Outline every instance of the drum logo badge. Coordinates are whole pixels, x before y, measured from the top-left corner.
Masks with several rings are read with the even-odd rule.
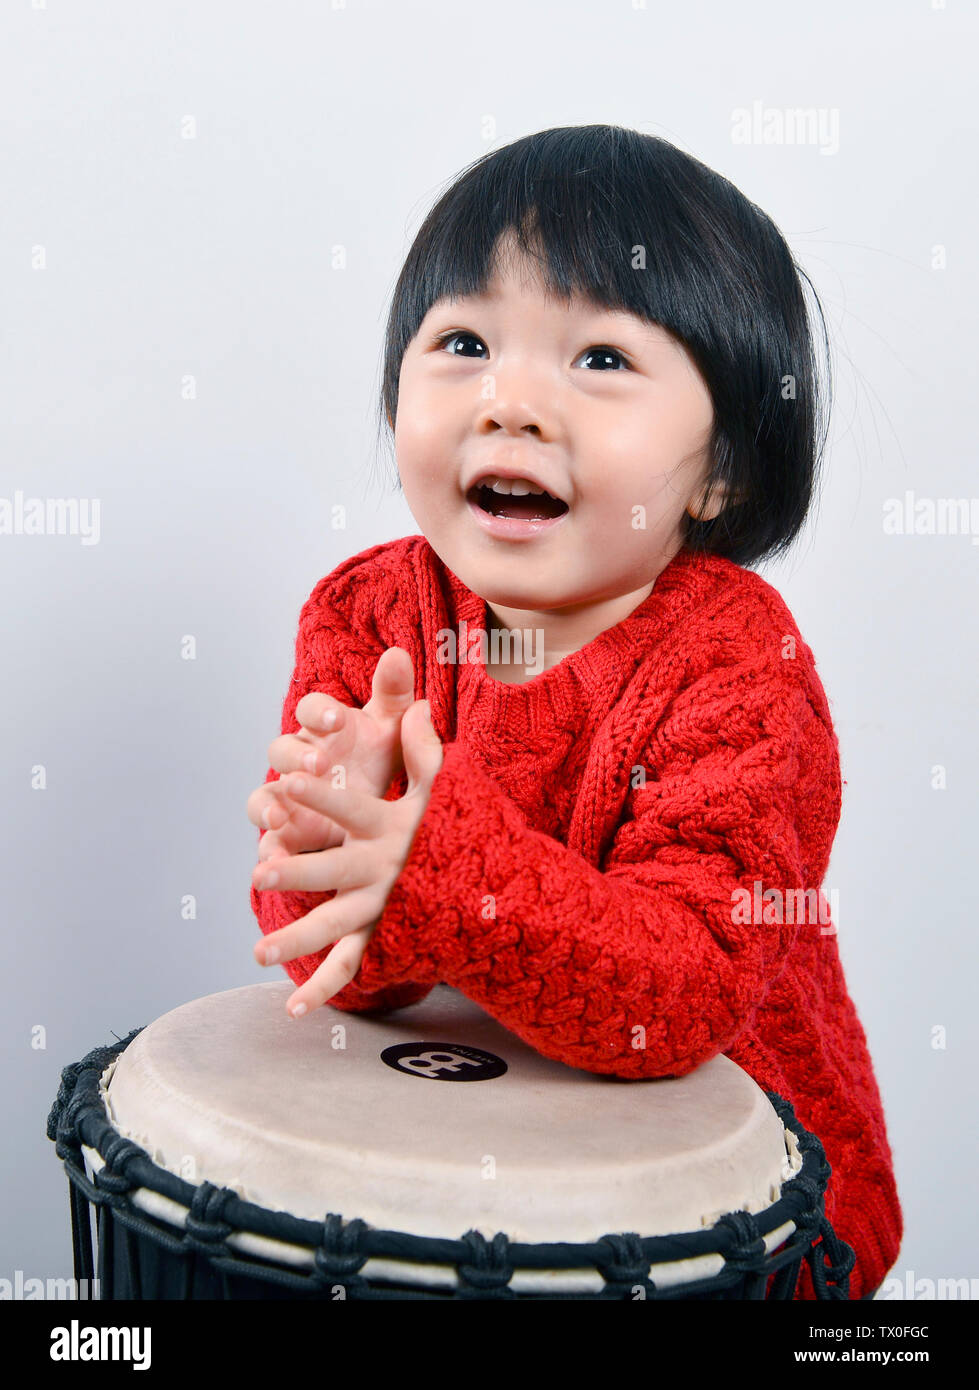
[[[380,1055],[382,1061],[393,1069],[407,1075],[445,1081],[479,1081],[497,1078],[507,1072],[507,1065],[501,1058],[487,1051],[463,1044],[439,1042],[413,1042],[393,1045],[383,1050]]]

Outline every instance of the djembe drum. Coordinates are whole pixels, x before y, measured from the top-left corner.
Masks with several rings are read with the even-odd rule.
[[[298,1023],[284,1013],[292,984],[275,981],[195,999],[65,1070],[47,1128],[68,1173],[76,1280],[97,1280],[102,1299],[398,1298],[792,1299],[806,1259],[817,1298],[846,1298],[854,1252],[835,1236],[823,1212],[828,1166],[820,1142],[797,1122],[791,1107],[721,1055],[681,1078],[629,1081],[580,1071],[540,1056],[455,989],[440,984],[419,1004],[385,1014],[356,1014],[325,1006]]]

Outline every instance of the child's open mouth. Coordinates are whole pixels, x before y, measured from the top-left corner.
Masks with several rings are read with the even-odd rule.
[[[471,514],[480,528],[490,536],[508,541],[530,540],[542,532],[558,526],[569,511],[568,503],[538,489],[532,492],[524,481],[516,480],[517,492],[509,491],[507,485],[494,487],[491,483],[475,483],[466,494]]]
[[[467,499],[473,507],[493,517],[522,521],[539,520],[543,521],[556,519],[568,511],[567,504],[545,492],[509,493],[494,490],[492,486],[476,484],[467,492]]]

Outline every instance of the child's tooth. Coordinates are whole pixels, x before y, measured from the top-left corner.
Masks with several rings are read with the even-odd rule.
[[[498,478],[488,485],[494,491],[501,494],[522,496],[531,493],[538,495],[544,495],[544,490],[530,484],[525,480],[518,479],[513,480]]]

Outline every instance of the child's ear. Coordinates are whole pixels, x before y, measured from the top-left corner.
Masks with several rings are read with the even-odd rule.
[[[719,480],[714,482],[708,493],[707,486],[701,488],[687,504],[686,510],[693,519],[703,521],[712,520],[716,518],[733,495],[729,490],[726,484]]]

